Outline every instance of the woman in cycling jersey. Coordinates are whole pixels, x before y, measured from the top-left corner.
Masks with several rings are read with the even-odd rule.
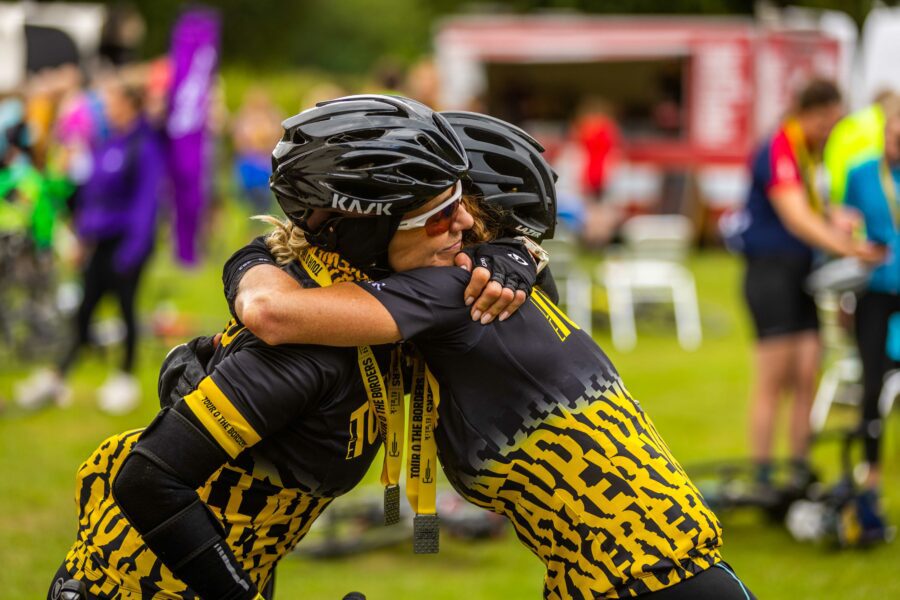
[[[344,179],[337,159],[326,173],[319,168],[319,134],[315,123],[286,123],[285,136],[274,153],[273,191],[292,223],[285,226],[293,232],[303,228],[311,241],[334,239],[334,227],[359,238],[359,252],[395,272],[378,280],[311,290],[300,290],[258,247],[239,252],[225,268],[226,290],[243,322],[269,343],[318,343],[341,346],[409,341],[414,345],[406,492],[415,509],[418,541],[424,548],[436,543],[432,480],[434,445],[450,482],[467,500],[508,517],[521,540],[546,566],[545,598],[621,598],[639,595],[661,599],[743,599],[753,597],[720,557],[721,526],[636,401],[631,398],[612,364],[595,342],[537,289],[514,315],[489,311],[476,323],[462,298],[468,274],[450,266],[462,240],[452,232],[469,224],[496,236],[496,224],[464,210],[455,195],[444,194],[399,219],[386,210],[369,219],[354,218],[348,204],[320,192]],[[466,145],[467,155],[481,154],[481,170],[473,159],[472,190],[484,192],[494,186],[511,197],[537,195],[527,172],[542,162],[538,146],[523,132],[493,118],[467,113],[445,114]],[[500,223],[516,210],[502,210],[495,216]],[[482,326],[494,316],[501,316],[492,326]],[[552,196],[552,185],[540,193]]]
[[[298,542],[332,499],[358,484],[377,452],[385,395],[395,403],[398,360],[389,347],[332,348],[294,345],[271,347],[232,320],[212,356],[204,356],[195,370],[186,369],[185,354],[196,360],[197,342],[172,352],[164,365],[161,384],[174,392],[161,393],[163,409],[146,429],[123,433],[106,439],[78,471],[76,499],[80,508],[77,537],[47,593],[49,598],[179,598],[254,599],[271,583],[273,567]],[[324,104],[286,123],[313,122],[330,133],[329,151],[366,156],[368,168],[344,164],[345,187],[336,184],[333,191],[366,210],[379,204],[353,195],[360,184],[370,191],[380,186],[398,216],[456,192],[467,161],[459,141],[445,121],[420,103],[385,97],[355,97]],[[356,239],[335,223],[329,249],[308,246],[283,270],[297,285],[309,287],[369,278],[383,267],[375,261],[346,261],[340,254],[354,255]],[[381,141],[354,142],[351,137],[367,119],[378,120]],[[396,491],[400,463],[392,459],[385,464],[385,482]],[[459,238],[470,223],[457,219],[447,229],[447,235]],[[272,238],[273,249],[287,248],[289,240],[277,231]],[[403,175],[403,190],[382,184]]]

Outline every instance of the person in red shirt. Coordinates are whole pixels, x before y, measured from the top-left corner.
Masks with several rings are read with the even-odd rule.
[[[619,129],[610,115],[610,108],[604,100],[595,98],[587,101],[581,109],[581,113],[573,127],[575,139],[585,153],[585,163],[580,183],[587,198],[597,201],[601,199],[607,185],[611,168],[619,142]]]

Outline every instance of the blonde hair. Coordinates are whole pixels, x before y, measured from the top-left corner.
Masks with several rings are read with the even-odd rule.
[[[270,251],[278,264],[283,266],[301,258],[309,244],[305,237],[303,230],[288,219],[281,220],[271,215],[255,215],[252,219],[270,224],[274,227],[266,236],[265,241]]]

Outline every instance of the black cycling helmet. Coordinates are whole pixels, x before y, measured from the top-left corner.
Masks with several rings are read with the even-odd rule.
[[[466,171],[468,162],[461,143],[444,117],[419,102],[398,96],[378,95],[355,95],[324,102],[282,122],[285,134],[273,151],[270,185],[285,215],[300,224],[309,210],[324,209],[349,215],[397,217],[417,208],[455,184]]]
[[[488,207],[500,207],[504,235],[524,234],[539,242],[553,236],[556,223],[556,198],[555,183],[557,175],[542,156],[544,148],[522,129],[499,119],[479,113],[448,111],[441,113],[449,122],[461,141],[471,164],[468,177]]]

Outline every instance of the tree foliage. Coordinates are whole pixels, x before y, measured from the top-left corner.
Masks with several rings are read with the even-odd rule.
[[[559,11],[595,14],[697,14],[751,16],[755,6],[753,0],[493,0],[489,2],[461,2],[449,0],[209,0],[205,3],[217,8],[223,16],[223,57],[226,62],[265,67],[312,67],[340,73],[364,73],[385,60],[404,63],[429,50],[433,23],[440,17],[461,12],[524,13]],[[169,30],[185,4],[180,0],[154,0],[136,4],[147,21],[147,35],[144,53],[149,56],[164,52],[168,45]],[[860,26],[875,0],[776,0],[772,4],[825,8],[847,12]],[[116,4],[123,0],[102,0],[108,5]]]

